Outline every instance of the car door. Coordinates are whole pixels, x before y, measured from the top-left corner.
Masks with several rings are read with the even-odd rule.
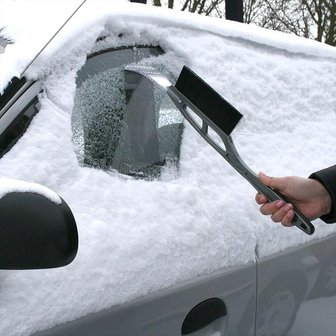
[[[254,335],[255,299],[255,265],[249,265],[241,269],[222,272],[187,283],[182,286],[176,286],[168,290],[164,290],[129,303],[98,312],[64,324],[34,334],[34,336],[53,336],[64,335],[73,336],[77,335],[90,336],[94,335],[101,336],[113,335],[138,336],[154,336],[158,335],[169,336],[173,335],[208,336],[216,335],[220,336],[233,335]]]
[[[270,258],[258,258],[258,293],[256,323],[256,335],[271,335],[278,336],[282,335],[297,336],[320,335],[333,336],[336,326],[334,317],[336,312],[336,274],[335,270],[336,256],[336,236],[332,235],[326,238],[299,247]]]

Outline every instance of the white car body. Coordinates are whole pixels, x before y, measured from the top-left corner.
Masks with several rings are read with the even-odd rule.
[[[0,92],[4,90],[13,76],[39,82],[36,90],[41,108],[23,136],[0,160],[1,177],[36,182],[53,189],[67,201],[76,218],[80,242],[78,255],[72,264],[62,269],[31,271],[0,271],[0,335],[28,335],[80,318],[88,317],[81,330],[82,335],[94,313],[109,311],[118,316],[118,309],[136,302],[135,306],[164,294],[170,296],[201,282],[204,294],[209,283],[228,287],[236,281],[232,294],[245,293],[252,301],[246,303],[244,294],[237,300],[223,299],[229,314],[238,313],[225,323],[226,332],[212,335],[234,335],[239,321],[245,316],[248,334],[264,335],[259,327],[255,299],[271,280],[277,269],[302,269],[307,278],[302,300],[307,298],[317,279],[320,260],[312,251],[323,249],[318,244],[326,244],[328,251],[335,252],[336,226],[324,224],[321,220],[314,221],[317,230],[313,236],[307,236],[296,228],[285,228],[260,215],[254,201],[255,190],[244,180],[185,122],[178,172],[167,170],[160,179],[150,181],[128,178],[121,174],[82,166],[78,160],[73,142],[72,121],[77,74],[90,54],[109,48],[152,46],[160,46],[165,53],[148,61],[153,66],[164,65],[176,77],[184,64],[190,67],[236,107],[247,118],[232,135],[242,156],[255,171],[263,170],[272,175],[307,175],[336,162],[336,117],[336,49],[320,43],[248,25],[121,1],[99,1],[87,0],[56,35],[52,37],[81,2],[74,2],[60,19],[56,14],[60,2],[54,2],[55,17],[45,15],[40,23],[18,29],[8,25],[5,31],[14,40],[0,56],[1,71]],[[164,335],[164,324],[158,316],[151,315],[153,306],[141,309],[149,317],[140,333],[138,310],[131,319],[128,335]],[[313,335],[314,330],[304,316],[311,308],[304,306],[297,314],[301,320],[293,321],[293,335]],[[113,324],[121,317],[108,317],[101,335],[113,334]],[[76,335],[76,322],[66,331],[50,331],[50,335]],[[189,302],[190,310],[201,301],[217,295],[211,292]],[[330,311],[335,303],[335,296],[331,296],[321,304]],[[324,323],[326,330],[336,330],[335,320]],[[185,307],[183,311],[176,311],[182,321],[188,311]],[[259,278],[260,289],[255,288],[257,273]],[[241,307],[250,306],[247,316]]]

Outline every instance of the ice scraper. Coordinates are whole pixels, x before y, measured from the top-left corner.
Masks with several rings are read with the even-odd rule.
[[[184,66],[177,80],[175,86],[159,71],[152,67],[133,65],[125,66],[126,71],[134,72],[139,74],[150,80],[158,85],[167,93],[184,117],[209,144],[239,173],[258,191],[266,196],[270,202],[278,200],[282,200],[286,203],[288,202],[285,197],[275,190],[262,184],[256,173],[252,171],[242,159],[237,150],[232,139],[231,134],[243,116],[238,110],[229,103],[204,81],[192,71],[188,67]],[[310,235],[314,233],[314,227],[306,217],[296,209],[293,210],[295,214],[292,223],[307,234]]]

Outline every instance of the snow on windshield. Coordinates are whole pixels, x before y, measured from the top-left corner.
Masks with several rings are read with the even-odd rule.
[[[258,43],[239,38],[222,36],[222,21],[200,19],[201,26],[211,25],[205,30],[198,30],[189,22],[189,28],[179,20],[161,16],[152,15],[137,8],[132,17],[140,20],[126,20],[131,10],[124,16],[105,15],[100,17],[100,21],[75,40],[68,37],[54,45],[52,54],[47,52],[28,73],[33,77],[42,76],[45,90],[40,96],[41,109],[23,137],[0,161],[0,170],[3,177],[20,179],[40,183],[54,190],[65,199],[73,211],[78,225],[80,244],[78,255],[72,264],[62,269],[31,271],[0,271],[1,297],[0,314],[7,317],[0,323],[0,335],[23,335],[121,303],[219,270],[254,262],[256,245],[260,257],[267,256],[336,231],[336,226],[328,225],[316,220],[316,236],[309,237],[296,228],[287,229],[260,215],[254,200],[255,191],[186,123],[183,135],[179,174],[170,179],[155,181],[144,181],[81,166],[78,162],[72,141],[71,117],[76,88],[76,73],[84,63],[86,55],[92,50],[123,45],[145,44],[160,45],[166,53],[151,59],[151,65],[165,64],[168,70],[177,76],[184,63],[190,67],[243,113],[246,120],[232,135],[241,155],[255,171],[262,170],[271,175],[292,174],[306,176],[314,171],[333,164],[336,156],[335,136],[336,62],[334,57],[318,57],[319,52],[327,49],[312,42],[298,44],[297,52],[291,38],[287,45],[287,50],[268,45],[269,39],[275,44],[278,34],[255,35]],[[240,29],[245,38],[250,34],[247,28],[225,23],[236,37]],[[99,35],[110,36],[92,46]],[[63,40],[67,48],[55,52]],[[162,18],[170,22],[169,26],[162,25]],[[286,45],[285,38],[281,38],[280,45]]]

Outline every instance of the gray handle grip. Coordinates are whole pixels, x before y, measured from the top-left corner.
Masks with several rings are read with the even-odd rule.
[[[270,202],[281,200],[285,202],[285,203],[289,203],[289,201],[280,193],[273,189],[262,184],[258,178],[256,180],[254,175],[251,179],[251,177],[247,177],[247,178],[252,184],[255,188],[258,191],[265,195]],[[294,217],[292,223],[294,225],[300,229],[304,232],[309,235],[311,235],[314,233],[315,229],[314,227],[308,218],[299,211],[299,210],[295,208],[293,209],[294,213]]]

